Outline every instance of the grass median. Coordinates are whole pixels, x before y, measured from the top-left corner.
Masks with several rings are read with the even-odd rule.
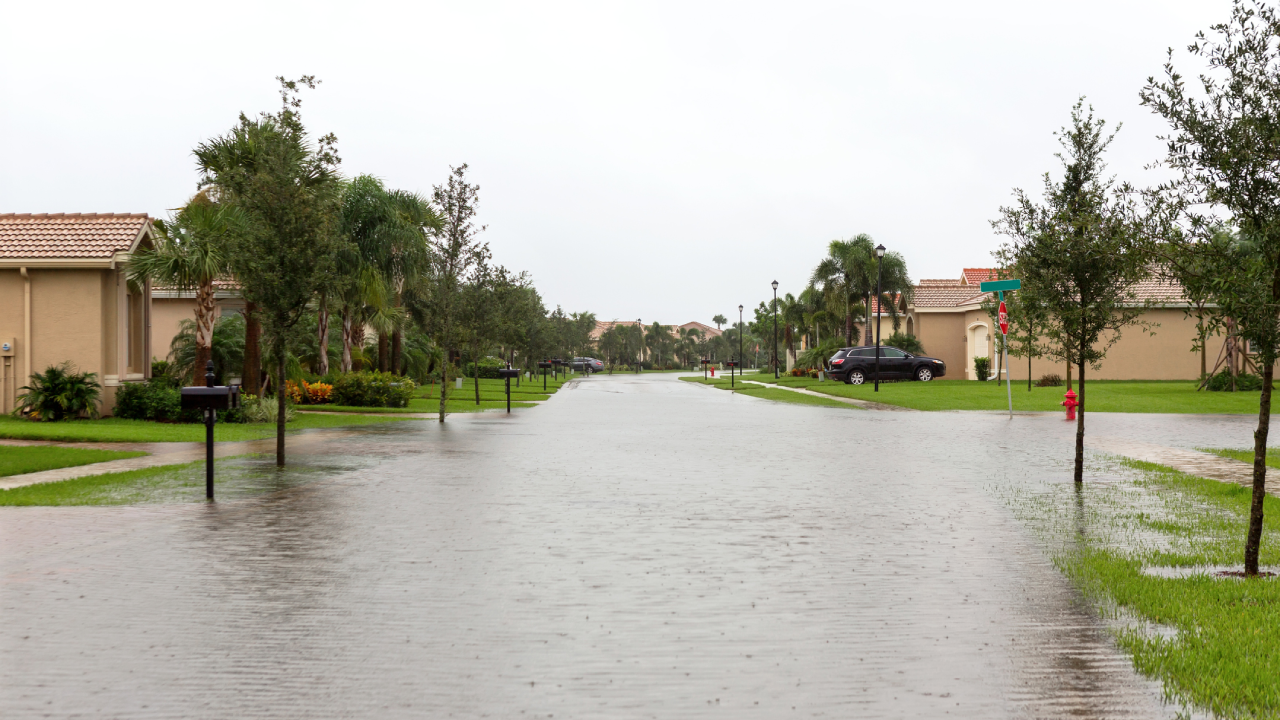
[[[1257,414],[1261,392],[1217,392],[1197,391],[1194,381],[1118,381],[1098,380],[1087,383],[1088,411],[1093,412],[1204,414]],[[1004,383],[944,379],[927,382],[898,381],[881,383],[878,393],[871,384],[856,386],[829,380],[822,382],[809,378],[784,377],[775,382],[781,387],[800,387],[839,397],[847,397],[927,411],[968,410],[1003,410],[1009,406]],[[1027,389],[1026,384],[1011,386],[1014,411],[1061,412],[1065,386]],[[761,373],[757,376],[747,374],[745,379],[774,384],[772,373]]]
[[[147,454],[142,452],[58,447],[54,446],[24,446],[20,447],[0,446],[0,477],[10,476],[85,465],[141,456]]]
[[[772,401],[803,405],[852,409],[862,409],[852,404],[831,398],[820,397],[775,387],[767,387],[737,379],[732,381],[728,378],[703,379],[700,375],[679,378],[687,382],[704,385],[718,389],[729,390],[745,396]]]
[[[201,424],[158,423],[149,421],[108,418],[96,420],[69,420],[57,422],[35,422],[10,416],[0,416],[0,437],[13,439],[48,440],[67,442],[204,442],[206,428]],[[405,418],[359,415],[332,415],[299,413],[286,427],[289,433],[309,429],[347,427],[408,420],[413,418]],[[215,441],[230,442],[265,439],[275,437],[275,426],[267,424],[246,424],[220,423],[215,426]]]

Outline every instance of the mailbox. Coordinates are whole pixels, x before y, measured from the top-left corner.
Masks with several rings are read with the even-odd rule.
[[[181,388],[181,409],[202,409],[225,410],[240,408],[240,388],[236,386],[215,386],[211,387],[190,386]]]
[[[559,366],[564,364],[563,360],[558,358],[554,358],[550,361],[554,366]]]
[[[517,377],[521,371],[517,368],[500,368],[498,371],[500,378],[508,379]]]
[[[551,362],[542,361],[537,363],[537,367],[540,369],[549,369],[553,366]]]
[[[734,361],[726,361],[725,365],[732,368],[738,366],[738,362]]]
[[[700,360],[701,364],[706,365],[710,363],[711,362],[708,358],[703,358]]]

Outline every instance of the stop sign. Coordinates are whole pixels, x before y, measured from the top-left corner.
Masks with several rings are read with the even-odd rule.
[[[1002,300],[999,305],[998,314],[998,322],[1003,335],[1007,336],[1008,328],[1008,316],[1005,303]]]

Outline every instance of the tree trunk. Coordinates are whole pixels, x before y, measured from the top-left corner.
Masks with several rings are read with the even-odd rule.
[[[352,371],[352,347],[354,339],[353,330],[353,324],[349,305],[344,304],[341,315],[343,348],[340,363],[340,370],[345,373]]]
[[[391,349],[390,366],[391,372],[398,375],[402,374],[402,364],[401,360],[402,350],[402,337],[400,329],[397,329],[392,331],[391,340]]]
[[[1067,391],[1072,391],[1072,363],[1068,360],[1066,364]]]
[[[874,339],[872,333],[872,322],[871,299],[871,295],[868,293],[866,301],[866,312],[864,326],[865,331],[864,334],[865,337],[864,342],[865,345],[870,345],[874,344]]]
[[[379,372],[388,372],[389,351],[388,340],[386,333],[378,332],[378,350],[377,367]]]
[[[441,366],[441,388],[439,401],[438,422],[445,423],[448,377],[448,370],[450,366],[451,351],[447,344],[444,348],[444,359]]]
[[[277,340],[278,349],[276,350],[277,360],[276,395],[278,416],[276,426],[277,431],[276,444],[276,467],[284,467],[286,458],[285,452],[286,412],[286,352],[284,348],[284,338],[280,336]]]
[[[261,374],[261,353],[260,344],[261,326],[256,316],[256,305],[252,302],[246,302],[245,314],[245,338],[244,365],[242,371],[242,385],[248,392],[261,395],[263,382]]]
[[[329,371],[328,347],[329,341],[329,314],[325,297],[322,293],[319,299],[318,316],[318,358],[316,372],[320,375],[326,375]]]
[[[1274,363],[1267,363],[1263,370],[1263,382],[1260,399],[1259,417],[1255,437],[1252,497],[1250,511],[1250,520],[1245,549],[1245,574],[1250,577],[1258,575],[1260,543],[1263,530],[1266,469],[1266,459],[1274,368]]]
[[[1078,396],[1076,441],[1074,475],[1075,482],[1083,483],[1084,439],[1085,433],[1085,363],[1078,363],[1079,380],[1078,384],[1079,388]]]
[[[473,373],[475,400],[476,406],[480,405],[481,401],[480,397],[479,376],[478,343],[473,343]]]
[[[216,306],[214,295],[214,287],[211,281],[201,282],[197,289],[196,296],[196,343],[195,366],[193,370],[193,385],[201,386],[205,384],[206,365],[211,358],[212,344],[212,336]],[[220,371],[224,368],[216,368],[215,371]]]

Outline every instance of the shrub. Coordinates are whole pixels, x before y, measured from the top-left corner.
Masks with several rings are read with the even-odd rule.
[[[416,385],[411,379],[385,372],[364,371],[349,373],[338,378],[330,392],[334,402],[340,405],[368,407],[405,407],[413,396]],[[484,366],[481,364],[482,376]]]
[[[180,390],[172,386],[169,380],[162,378],[144,383],[131,383],[123,385],[117,393],[115,408],[113,412],[115,417],[126,419],[176,421],[182,419]]]
[[[286,393],[289,404],[298,404],[302,402],[304,395],[304,390],[291,380],[286,380]],[[305,379],[303,383],[305,386]]]
[[[1036,387],[1060,387],[1063,383],[1063,379],[1057,373],[1050,373],[1043,376],[1035,383]]]
[[[1262,387],[1262,379],[1257,375],[1242,373],[1235,377],[1235,391],[1259,391]],[[1212,376],[1206,388],[1211,391],[1230,391],[1232,387],[1232,380],[1228,370],[1223,370]]]
[[[333,385],[320,382],[307,384],[304,380],[303,386],[306,392],[305,402],[312,404],[321,404],[331,402]]]
[[[990,358],[986,357],[974,357],[974,369],[978,381],[986,381],[990,376]]]
[[[238,422],[258,424],[276,424],[278,416],[278,407],[275,398],[258,398],[250,393],[242,397],[242,405],[241,412],[243,419]],[[285,422],[292,422],[296,417],[294,408],[290,405],[286,405],[285,412]]]
[[[19,388],[26,391],[18,396],[18,412],[27,414],[36,419],[58,421],[66,417],[76,418],[82,415],[98,417],[97,402],[101,392],[101,385],[97,382],[95,373],[77,373],[69,361],[59,365],[48,367],[44,372],[31,375],[29,385]]]
[[[475,378],[478,364],[479,377],[483,379],[499,379],[498,370],[506,367],[506,363],[499,359],[490,356],[482,359],[477,363],[468,363],[465,367],[464,375],[469,378]]]
[[[900,332],[895,332],[886,339],[881,344],[897,348],[914,355],[924,355],[925,351],[923,346],[919,339],[913,336]]]

